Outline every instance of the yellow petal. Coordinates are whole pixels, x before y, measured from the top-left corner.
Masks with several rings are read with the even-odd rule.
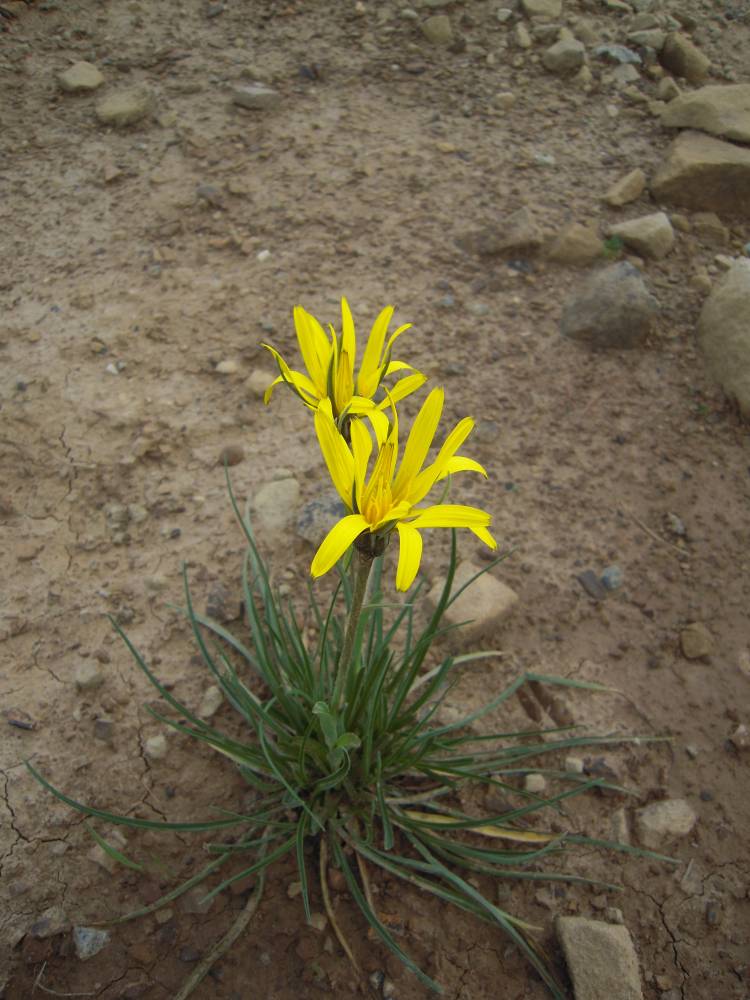
[[[411,428],[397,476],[393,485],[394,495],[400,499],[404,497],[412,481],[418,474],[430,448],[441,416],[444,399],[444,392],[440,387],[431,391],[422,406]]]
[[[333,419],[330,400],[324,399],[316,410],[315,417],[315,427],[322,453],[335,487],[346,507],[351,511],[354,480],[354,460],[350,451],[339,431]]]
[[[389,433],[390,424],[386,415],[377,409],[373,408],[366,411],[366,415],[370,422],[375,433],[377,443],[379,447],[384,443]]]
[[[352,314],[346,298],[342,297],[341,303],[342,321],[342,338],[341,342],[342,352],[346,352],[352,363],[352,371],[356,355],[356,346],[355,329]]]
[[[418,530],[405,523],[397,523],[397,528],[399,536],[399,555],[396,578],[396,586],[399,591],[406,591],[411,586],[418,571],[422,552],[422,539]]]
[[[384,375],[387,376],[399,371],[406,370],[414,370],[412,365],[402,361],[390,361],[387,366]]]
[[[470,530],[485,544],[493,550],[497,548],[497,542],[488,530],[483,527],[470,526]]]
[[[378,409],[384,409],[393,403],[398,402],[421,387],[427,381],[427,377],[420,373],[415,373],[398,380],[388,392],[388,397],[378,404]]]
[[[294,323],[301,354],[306,368],[318,394],[321,398],[327,395],[326,379],[330,362],[334,349],[318,320],[300,306],[295,306],[294,311]]]
[[[298,394],[307,405],[316,405],[320,397],[310,379],[306,376],[289,368],[280,353],[266,343],[261,345],[270,351],[275,359],[281,374],[265,392],[264,399],[266,403],[270,400],[273,388],[279,381],[284,381]]]
[[[473,832],[489,837],[527,843],[545,844],[557,839],[558,835],[552,833],[548,834],[500,827],[477,820],[477,825],[467,828]],[[452,824],[456,822],[456,817],[441,814],[424,812],[413,810],[404,810],[405,814],[415,821],[438,825]]]
[[[329,571],[347,550],[352,543],[363,531],[368,529],[368,525],[364,517],[359,514],[350,514],[339,521],[328,533],[318,549],[312,562],[310,572],[313,577],[318,577]]]
[[[350,429],[354,467],[355,490],[358,509],[361,509],[363,491],[370,457],[372,449],[372,439],[370,434],[362,421],[353,419],[350,424]]]
[[[461,456],[455,456],[448,460],[438,478],[440,480],[451,474],[466,471],[472,471],[477,472],[487,478],[487,472],[481,464],[470,458]]]
[[[392,305],[383,309],[375,321],[370,333],[361,364],[357,382],[357,390],[360,395],[371,397],[375,391],[380,379],[381,355],[386,332],[394,311]]]
[[[459,528],[464,527],[473,529],[486,528],[491,524],[491,514],[471,506],[447,504],[438,504],[422,510],[414,512],[417,516],[409,522],[414,528],[453,527]]]
[[[427,494],[435,483],[442,475],[447,464],[466,439],[474,426],[474,419],[466,417],[462,419],[452,430],[441,447],[435,460],[431,465],[427,467],[415,478],[409,491],[409,498],[413,504],[420,502]]]

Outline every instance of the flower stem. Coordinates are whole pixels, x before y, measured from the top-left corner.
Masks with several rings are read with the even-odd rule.
[[[352,599],[343,646],[338,666],[333,698],[333,706],[334,710],[339,708],[346,686],[347,675],[352,664],[354,645],[360,619],[373,559],[370,553],[355,550],[356,553],[353,558],[352,573],[354,578]]]

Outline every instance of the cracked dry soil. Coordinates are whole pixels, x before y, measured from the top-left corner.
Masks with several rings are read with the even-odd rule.
[[[138,816],[188,820],[242,805],[246,791],[233,769],[168,735],[166,758],[149,760],[144,742],[160,730],[142,707],[153,696],[106,619],[115,615],[158,673],[190,706],[199,704],[207,682],[178,613],[180,564],[186,562],[200,607],[223,585],[226,615],[237,629],[242,544],[231,517],[218,456],[231,444],[245,451],[232,473],[237,496],[248,497],[285,468],[298,478],[303,503],[327,489],[313,436],[289,396],[264,409],[254,388],[268,361],[257,344],[264,337],[293,354],[292,305],[335,323],[338,295],[348,295],[361,331],[386,301],[412,322],[407,352],[447,393],[448,420],[472,413],[480,420],[471,452],[488,467],[489,481],[463,483],[460,498],[492,510],[499,539],[514,553],[495,572],[521,596],[516,614],[488,643],[513,655],[466,671],[447,709],[472,708],[524,668],[602,681],[623,693],[569,700],[576,723],[591,730],[672,735],[673,742],[607,751],[605,763],[634,796],[575,800],[551,823],[609,838],[613,813],[666,797],[688,799],[699,819],[689,837],[662,845],[677,867],[587,851],[569,858],[568,869],[624,886],[618,894],[578,886],[499,889],[502,903],[541,928],[540,938],[564,976],[552,925],[557,912],[597,916],[619,906],[636,945],[646,1000],[741,1000],[748,997],[748,762],[727,738],[748,717],[750,481],[747,434],[709,379],[692,336],[702,297],[688,278],[717,252],[708,242],[682,233],[670,256],[643,269],[662,306],[656,331],[643,349],[596,355],[558,336],[559,305],[583,273],[535,260],[529,274],[460,251],[457,237],[526,204],[550,235],[572,220],[602,224],[621,218],[598,200],[613,181],[638,165],[650,174],[669,140],[646,109],[598,80],[587,94],[544,73],[535,48],[517,52],[492,3],[472,0],[445,6],[466,45],[461,52],[433,48],[395,2],[51,2],[29,6],[5,0],[19,16],[0,37],[1,461],[0,525],[4,563],[1,601],[0,979],[7,1000],[52,994],[166,1000],[233,921],[253,884],[238,884],[201,914],[194,899],[113,929],[110,944],[86,963],[76,958],[68,932],[40,939],[31,929],[52,906],[67,923],[89,925],[155,900],[202,861],[202,838],[129,834],[126,853],[145,864],[146,874],[103,866],[80,817],[42,791],[22,766],[28,757],[63,790],[88,803]],[[279,867],[249,930],[195,992],[196,1000],[352,996],[359,988],[330,934],[303,926],[300,902],[286,893],[295,871]],[[378,906],[407,948],[454,1000],[542,998],[544,989],[500,934],[384,879],[376,886]],[[81,58],[104,72],[104,91],[143,83],[157,96],[155,115],[126,130],[106,129],[93,116],[97,95],[62,95],[56,75]],[[697,39],[714,63],[747,81],[750,25],[721,18],[730,5],[684,0]],[[370,938],[344,892],[335,903],[366,972],[385,971],[402,1000],[425,994]],[[311,547],[292,531],[265,541],[277,577],[303,595]],[[255,114],[232,107],[226,87],[244,74],[279,90],[279,107]],[[601,3],[565,0],[564,20],[586,17],[601,36],[616,37],[621,14]],[[624,572],[624,586],[597,604],[578,586],[576,575],[614,563]],[[691,620],[707,624],[715,646],[709,659],[688,662],[680,653],[679,632]],[[423,573],[436,579],[445,563],[445,539],[427,539]],[[487,724],[528,729],[529,717],[518,702]],[[92,664],[100,686],[77,690],[76,672]],[[685,538],[669,535],[670,513],[685,523]],[[506,90],[517,99],[501,110],[491,98]],[[470,539],[461,540],[462,555],[479,557]],[[653,211],[645,193],[632,215]]]

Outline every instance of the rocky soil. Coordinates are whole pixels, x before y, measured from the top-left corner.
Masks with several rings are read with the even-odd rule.
[[[260,395],[274,373],[261,339],[294,357],[293,305],[338,324],[340,295],[348,296],[361,335],[386,302],[415,327],[403,337],[405,355],[447,391],[446,421],[472,413],[479,423],[466,451],[487,465],[488,482],[465,478],[455,493],[492,511],[497,536],[511,555],[492,573],[500,584],[476,629],[506,658],[468,666],[445,711],[475,707],[524,669],[604,682],[616,691],[555,701],[526,697],[489,721],[510,730],[573,719],[586,731],[672,736],[671,742],[625,746],[558,765],[617,779],[632,795],[579,799],[550,821],[566,829],[647,846],[678,859],[674,866],[608,853],[571,854],[567,868],[623,886],[621,893],[570,886],[500,888],[500,903],[528,920],[577,999],[744,1000],[750,995],[749,735],[750,651],[750,341],[750,15],[741,0],[407,0],[114,2],[3,2],[0,14],[0,360],[0,519],[4,564],[1,604],[0,994],[10,1000],[53,994],[167,1000],[234,920],[254,885],[241,883],[205,910],[198,895],[102,934],[91,925],[153,901],[202,863],[202,838],[129,835],[119,848],[146,866],[143,874],[112,863],[74,813],[36,784],[22,764],[28,758],[68,794],[103,808],[149,818],[194,819],[244,803],[240,776],[159,727],[143,708],[154,696],[110,626],[112,615],[184,701],[230,726],[177,611],[185,563],[198,605],[238,630],[242,539],[230,512],[222,465],[227,458],[238,497],[252,501],[278,582],[301,596],[331,496],[311,428],[288,393],[264,408]],[[291,865],[275,870],[254,923],[193,994],[195,998],[425,996],[417,982],[368,937],[345,891],[333,895],[370,981],[359,985],[322,917],[306,928]],[[455,1000],[546,995],[521,958],[498,933],[386,880],[377,886],[378,905],[402,943]],[[422,572],[432,584],[445,569],[446,538],[427,537]],[[480,547],[462,537],[461,558],[481,563]]]

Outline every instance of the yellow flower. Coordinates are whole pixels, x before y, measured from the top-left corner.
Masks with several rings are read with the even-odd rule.
[[[262,344],[273,354],[281,373],[265,391],[264,402],[269,403],[276,384],[287,383],[309,409],[316,410],[323,400],[329,400],[332,414],[340,429],[344,431],[348,417],[368,415],[380,438],[387,433],[388,420],[383,411],[391,404],[387,398],[375,404],[373,397],[385,376],[408,369],[413,373],[398,380],[390,390],[390,401],[397,402],[416,390],[426,381],[426,377],[404,362],[390,360],[394,342],[411,324],[402,325],[386,340],[387,331],[394,309],[390,305],[382,310],[372,327],[359,370],[355,376],[356,340],[353,319],[346,298],[341,298],[342,327],[340,336],[330,326],[330,339],[317,319],[300,306],[294,308],[295,330],[307,374],[290,369],[278,351],[267,344]]]
[[[486,476],[485,470],[476,461],[456,454],[475,424],[471,418],[463,418],[448,435],[434,460],[424,465],[435,435],[443,407],[444,391],[438,387],[428,395],[411,428],[398,469],[398,420],[393,406],[393,421],[386,437],[380,443],[369,480],[367,472],[373,444],[370,434],[358,420],[351,424],[351,448],[338,431],[329,401],[322,402],[315,413],[315,427],[323,455],[335,486],[349,513],[334,526],[320,545],[311,565],[311,574],[315,577],[325,574],[364,531],[384,538],[395,530],[399,537],[399,555],[396,579],[397,589],[404,591],[410,587],[418,571],[422,552],[420,529],[438,527],[467,527],[488,546],[495,549],[496,543],[489,531],[491,515],[475,507],[441,503],[425,507],[418,506],[436,482],[455,472],[476,471]]]

